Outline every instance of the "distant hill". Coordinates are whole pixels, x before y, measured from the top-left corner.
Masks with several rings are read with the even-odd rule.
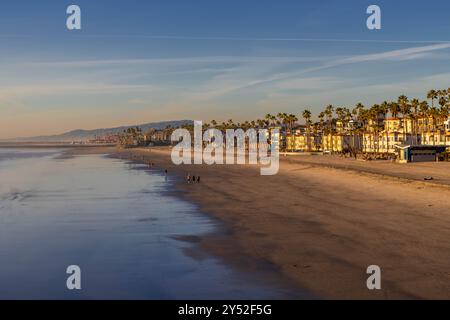
[[[186,124],[191,124],[194,122],[191,120],[178,120],[176,121],[168,121],[149,123],[138,125],[124,126],[112,128],[108,128],[89,130],[75,130],[58,135],[43,136],[20,138],[12,139],[8,139],[9,141],[28,142],[60,142],[83,141],[105,136],[110,135],[118,134],[131,127],[135,127],[137,126],[141,128],[143,133],[152,128],[158,130],[166,128],[169,125],[173,127],[177,127]]]

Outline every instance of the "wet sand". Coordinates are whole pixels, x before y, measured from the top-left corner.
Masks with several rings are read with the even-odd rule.
[[[257,269],[259,265],[252,265],[253,258],[268,262],[299,286],[307,289],[324,298],[363,299],[379,299],[450,298],[450,237],[450,190],[448,186],[435,184],[444,181],[447,173],[440,172],[450,164],[427,163],[402,166],[393,163],[363,162],[318,156],[287,157],[282,159],[279,175],[273,176],[261,176],[258,168],[254,166],[176,166],[171,163],[169,150],[164,148],[113,151],[114,156],[155,163],[155,168],[169,171],[169,175],[184,177],[188,174],[201,176],[201,184],[179,183],[178,189],[184,197],[200,206],[201,210],[221,220],[227,228],[227,234],[213,235],[195,240],[199,245],[208,251],[238,266]],[[366,286],[366,268],[372,264],[380,265],[382,272],[382,291],[369,291]],[[430,182],[419,181],[424,174],[433,174],[437,180]]]
[[[222,229],[217,220],[200,212],[197,206],[173,195],[173,187],[178,179],[174,175],[167,177],[159,170],[150,170],[147,165],[114,159],[104,155],[109,150],[97,150],[100,154],[93,154],[92,149],[83,151],[84,156],[74,156],[75,149],[60,158],[61,150],[27,149],[0,150],[0,280],[1,286],[0,299],[213,299],[299,299],[311,296],[294,286],[267,264],[260,261],[254,263],[259,269],[249,274],[230,265],[201,249],[196,243],[209,234],[220,234]],[[66,267],[75,264],[82,269],[82,291],[66,290]]]

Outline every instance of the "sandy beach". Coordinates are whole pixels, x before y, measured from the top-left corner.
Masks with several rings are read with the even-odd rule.
[[[85,152],[107,152],[116,157],[129,158],[135,161],[153,162],[155,167],[183,178],[188,174],[201,176],[201,184],[189,184],[182,182],[176,187],[184,197],[197,204],[202,211],[219,219],[227,228],[227,234],[209,236],[196,241],[202,248],[232,264],[248,269],[258,269],[258,265],[252,265],[253,258],[267,262],[300,287],[311,291],[319,297],[335,299],[381,299],[450,298],[450,258],[447,253],[450,243],[448,236],[450,228],[450,190],[446,183],[449,176],[450,163],[428,163],[409,165],[401,165],[385,162],[365,162],[320,156],[282,157],[279,175],[261,176],[258,167],[237,165],[225,166],[176,166],[171,163],[169,149],[163,148],[120,150],[105,148]],[[374,264],[380,266],[382,271],[382,291],[369,291],[366,286],[366,267]],[[424,175],[431,175],[436,179],[430,182],[421,181]]]

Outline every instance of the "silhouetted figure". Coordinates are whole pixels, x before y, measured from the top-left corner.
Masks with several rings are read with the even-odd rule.
[[[198,176],[197,179],[197,183],[200,183],[200,176]]]

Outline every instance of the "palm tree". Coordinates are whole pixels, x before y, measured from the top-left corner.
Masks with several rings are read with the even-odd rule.
[[[418,99],[415,98],[411,100],[411,107],[413,110],[412,117],[412,127],[413,143],[417,145],[418,144],[417,137],[417,130],[418,112],[420,104],[420,103]]]
[[[399,115],[400,109],[398,103],[394,102],[391,102],[389,105],[390,110],[391,114],[392,117],[396,119],[398,118],[398,113]]]
[[[275,125],[277,118],[277,117],[268,113],[269,114],[266,114],[265,118],[267,125],[267,126],[272,125],[272,126]]]
[[[265,120],[261,119],[257,119],[256,122],[259,129],[261,129],[265,128],[266,122]]]
[[[331,152],[333,152],[333,120],[334,107],[331,105],[327,105],[325,109],[324,113],[327,119],[327,135],[331,136],[330,137],[330,142]]]
[[[372,122],[374,149],[377,153],[379,150],[379,134],[380,126],[379,122],[380,118],[380,114],[382,113],[380,105],[376,104],[369,109],[369,117]]]
[[[402,95],[398,97],[398,101],[397,101],[400,108],[400,111],[404,114],[406,114],[402,111],[407,111],[409,107],[410,109],[409,102],[409,98],[404,95]]]
[[[243,130],[245,131],[250,128],[251,128],[251,125],[249,121],[246,121],[241,125]]]
[[[423,135],[426,129],[426,125],[428,121],[429,113],[429,105],[427,101],[421,101],[419,105],[419,117],[422,118],[421,121],[420,129],[421,141],[423,141]]]
[[[282,112],[278,113],[276,117],[277,117],[277,123],[281,125],[282,126],[282,130],[280,131],[284,132],[284,137],[287,138],[287,127],[286,129],[287,123],[287,119],[288,115],[285,113],[280,113]],[[283,145],[282,147],[284,148],[287,146]],[[287,139],[283,140],[286,141],[286,140]]]
[[[296,121],[298,121],[298,118],[294,115],[292,114],[280,113],[276,116],[280,119],[280,121],[283,125],[285,129],[286,135],[286,139],[287,137],[288,131],[292,140],[293,134],[293,128]],[[291,150],[292,152],[292,147]]]
[[[438,97],[436,90],[430,90],[427,94],[427,98],[432,100],[432,107],[434,107],[434,100],[437,99],[437,95]]]
[[[398,103],[400,108],[400,112],[401,112],[403,116],[403,121],[402,119],[403,125],[403,141],[405,145],[406,143],[407,129],[407,121],[405,120],[409,119],[411,112],[411,105],[409,104],[409,100],[405,95],[401,95],[398,99]]]
[[[422,101],[421,103],[420,101],[419,108],[419,113],[421,117],[425,117],[428,113],[429,109],[429,105],[427,101]]]
[[[335,112],[338,120],[340,120],[342,123],[343,124],[345,116],[345,111],[343,107],[337,107]]]
[[[441,108],[447,104],[447,97],[445,96],[441,96],[438,101],[439,104]]]
[[[319,119],[318,126],[318,130],[320,131],[321,139],[322,141],[320,142],[323,146],[324,131],[325,133],[325,124],[324,117],[325,119],[325,114],[323,111],[319,113],[318,118]]]
[[[306,127],[306,140],[307,151],[311,151],[310,140],[310,135],[311,117],[311,111],[308,109],[307,109],[303,111],[302,116],[304,118]]]
[[[437,95],[439,98],[442,97],[446,98],[448,94],[448,92],[445,88],[444,90],[439,90],[437,91]]]
[[[371,117],[370,111],[366,109],[361,109],[361,111],[359,117],[360,120],[362,124],[361,129],[362,133],[370,133],[370,131],[366,128],[368,128],[368,124]],[[365,144],[364,146],[366,146]]]
[[[352,133],[352,129],[350,128],[349,124],[352,119],[352,114],[348,108],[344,107],[337,107],[336,110],[337,119],[341,124],[341,131],[340,133],[344,136],[345,136]],[[344,147],[347,149],[354,149],[355,142],[353,137],[351,145],[347,144],[342,146],[344,152]],[[345,142],[347,143],[347,141],[343,139],[343,143]]]
[[[383,118],[383,121],[385,121],[389,112],[390,108],[390,104],[386,101],[384,101],[380,106],[380,112]],[[388,130],[384,127],[385,136],[386,148],[386,152],[389,153],[389,141]]]
[[[364,121],[363,116],[365,110],[365,106],[361,103],[357,103],[355,107],[352,111],[352,113],[355,118],[355,122],[356,122],[352,131],[353,136],[354,136],[353,140],[355,140],[355,135],[358,135],[363,134],[363,130],[365,125]],[[359,142],[358,146],[358,150],[361,151],[362,147]]]
[[[321,123],[322,122],[323,124],[325,116],[324,112],[320,112],[318,116],[318,117]]]
[[[277,123],[282,124],[280,125],[285,125],[287,120],[288,115],[285,113],[278,113],[277,116]]]
[[[431,135],[433,139],[433,145],[435,145],[435,137],[434,133],[436,130],[436,120],[439,116],[439,109],[435,107],[431,107],[429,110],[429,116],[431,117],[432,121],[432,125],[431,129],[432,135]]]
[[[442,106],[440,110],[440,112],[442,119],[447,120],[449,116],[450,108],[450,104],[445,104],[447,105]]]

